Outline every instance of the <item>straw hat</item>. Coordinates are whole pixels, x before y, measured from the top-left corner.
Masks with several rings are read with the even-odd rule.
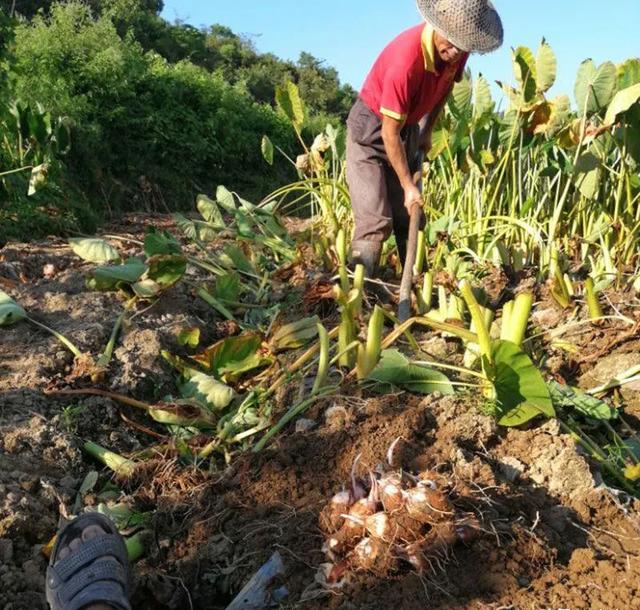
[[[490,0],[417,0],[417,6],[425,20],[431,24],[439,33],[460,49],[467,52],[487,53],[498,48],[503,43],[503,26],[499,15]]]

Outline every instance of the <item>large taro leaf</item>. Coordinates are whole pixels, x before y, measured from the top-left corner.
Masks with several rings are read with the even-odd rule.
[[[171,233],[167,231],[159,231],[153,227],[149,227],[145,236],[144,243],[144,252],[149,257],[160,254],[167,255],[177,255],[183,253],[179,243]]]
[[[617,410],[598,398],[589,395],[575,388],[552,381],[548,385],[548,387],[552,401],[555,407],[574,409],[584,416],[591,419],[598,420],[612,420],[617,418],[618,414]]]
[[[555,82],[557,74],[557,60],[555,54],[547,42],[543,39],[537,53],[536,60],[536,72],[537,88],[539,93],[544,93],[550,89]]]
[[[526,103],[531,102],[535,96],[537,91],[536,78],[537,80],[536,67],[536,60],[532,52],[528,47],[520,46],[513,51],[513,60],[514,72],[521,88],[520,90]]]
[[[493,343],[492,352],[493,370],[490,375],[491,380],[494,386],[498,412],[499,424],[506,426],[518,426],[540,415],[555,417],[555,412],[547,386],[540,372],[534,365],[527,354],[523,352],[519,346],[509,341],[500,340]]]
[[[181,392],[183,397],[196,399],[203,404],[206,404],[215,411],[220,411],[224,409],[232,402],[236,395],[233,389],[209,375],[202,373],[195,373],[187,382],[181,386]]]
[[[7,326],[19,321],[27,317],[26,311],[6,293],[0,289],[0,326]]]
[[[70,238],[68,242],[74,253],[85,261],[100,264],[120,259],[118,250],[102,239],[96,238]]]
[[[618,115],[627,111],[640,100],[640,83],[634,85],[617,92],[608,107],[604,121],[606,125],[613,125]]]
[[[474,83],[474,101],[473,114],[476,119],[489,114],[493,111],[494,105],[491,92],[490,85],[486,78],[481,74],[479,74]]]
[[[427,394],[439,392],[445,395],[450,395],[454,393],[454,389],[448,378],[442,373],[431,368],[411,363],[402,353],[394,349],[383,350],[378,363],[367,379],[377,382],[376,386],[383,392],[394,386],[402,388],[414,393]]]
[[[133,284],[139,280],[142,275],[146,272],[147,268],[146,264],[142,260],[135,258],[131,258],[121,265],[115,265],[99,267],[95,269],[90,273],[87,281],[87,285],[91,290],[106,291],[115,289],[121,284]]]
[[[579,116],[582,116],[585,111],[589,114],[597,112],[608,105],[615,91],[617,78],[617,73],[615,65],[611,62],[606,62],[597,67],[590,58],[581,63],[578,73],[574,91]]]
[[[147,262],[149,266],[147,277],[163,287],[167,287],[173,285],[184,275],[187,265],[187,261],[185,257],[181,255],[160,254],[150,257]]]
[[[216,378],[228,382],[235,381],[243,374],[263,366],[271,362],[270,356],[264,352],[262,345],[263,341],[262,336],[256,333],[247,332],[238,336],[229,337],[218,342],[192,358],[201,365]]]

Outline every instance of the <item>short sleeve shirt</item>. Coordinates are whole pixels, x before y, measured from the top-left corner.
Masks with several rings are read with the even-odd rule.
[[[442,101],[449,91],[454,81],[461,79],[468,57],[466,53],[457,64],[446,65],[440,72],[436,71],[433,38],[433,30],[429,24],[421,24],[403,32],[384,49],[376,61],[366,80],[360,93],[360,97],[371,110],[379,116],[386,115],[408,124],[416,124]]]

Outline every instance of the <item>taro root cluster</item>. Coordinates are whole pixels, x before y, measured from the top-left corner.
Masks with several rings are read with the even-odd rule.
[[[425,472],[415,476],[398,470],[381,474],[370,473],[370,482],[366,484],[352,476],[350,489],[337,493],[320,513],[320,526],[326,537],[323,550],[331,563],[322,565],[323,580],[330,586],[340,585],[353,572],[369,572],[384,578],[403,569],[412,569],[422,575],[441,570],[455,544],[472,540],[480,534],[480,524],[474,514],[460,511],[455,506],[446,481],[439,473]]]

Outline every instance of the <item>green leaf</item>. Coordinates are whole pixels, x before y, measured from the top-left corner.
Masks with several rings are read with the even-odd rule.
[[[536,68],[536,61],[532,51],[528,47],[520,46],[513,51],[513,59],[514,71],[516,78],[520,84],[522,94],[523,98],[526,103],[531,102],[535,97],[537,90],[536,79],[537,81]]]
[[[537,53],[536,62],[537,84],[537,89],[538,93],[545,93],[552,87],[556,80],[557,74],[557,60],[555,54],[548,43],[543,39]]]
[[[498,405],[498,424],[506,426],[518,426],[540,415],[555,417],[555,413],[548,389],[540,372],[534,365],[528,356],[514,343],[500,340],[492,343],[492,354],[493,370],[490,375],[495,391],[495,395]]]
[[[228,190],[225,186],[219,185],[216,191],[216,200],[219,205],[230,214],[235,214],[237,208],[234,197],[233,193]],[[224,227],[224,221],[223,224]]]
[[[198,373],[190,377],[189,381],[181,386],[181,392],[185,398],[194,398],[218,411],[225,409],[235,398],[236,394],[232,388],[210,376],[203,373]]]
[[[640,83],[640,59],[634,58],[626,61],[617,67],[618,80],[618,89],[621,90],[625,89],[634,85]]]
[[[197,195],[196,205],[199,212],[205,221],[213,225],[217,229],[222,229],[226,226],[222,215],[216,202],[212,200],[204,194]],[[235,204],[233,204],[233,197],[231,196],[234,211],[235,209]]]
[[[591,59],[585,61],[580,65],[574,91],[579,116],[582,116],[586,109],[587,114],[594,113],[607,106],[611,100],[615,90],[617,77],[616,68],[612,62],[606,62],[597,68]]]
[[[126,260],[125,264],[99,267],[90,272],[87,284],[90,289],[102,291],[115,289],[119,283],[133,284],[138,281],[147,270],[146,264],[139,259],[134,258]]]
[[[597,420],[615,420],[618,416],[618,411],[603,401],[587,394],[575,388],[551,381],[548,385],[552,401],[555,407],[575,409],[583,415],[589,418]]]
[[[149,257],[160,254],[166,254],[170,255],[177,254],[181,254],[182,250],[180,244],[170,232],[166,231],[159,232],[155,227],[148,227],[144,241],[144,252]]]
[[[193,348],[197,347],[200,341],[200,331],[199,327],[194,327],[192,328],[187,328],[183,329],[178,333],[177,340],[179,345],[184,346],[188,346]]]
[[[271,362],[271,358],[263,353],[262,346],[262,337],[256,333],[246,333],[241,335],[227,338],[216,343],[192,358],[199,363],[218,379],[228,382],[238,379],[241,375]]]
[[[15,323],[27,317],[26,311],[14,300],[5,292],[0,289],[0,326],[7,326]]]
[[[445,395],[454,395],[454,390],[448,378],[442,373],[431,368],[412,363],[396,349],[389,349],[383,351],[377,365],[367,378],[377,382],[383,391],[391,386],[399,387],[414,393],[427,394],[439,392]]]
[[[261,146],[261,151],[264,159],[269,165],[273,165],[274,157],[274,148],[272,143],[268,136],[264,135],[262,139]]]
[[[450,104],[452,112],[458,120],[462,120],[470,118],[472,113],[472,94],[473,90],[471,80],[466,76],[459,82],[455,83],[450,98]]]
[[[102,239],[96,238],[72,238],[67,241],[74,253],[81,258],[86,261],[98,264],[120,259],[120,255],[117,249],[112,246]]]
[[[47,163],[43,163],[39,165],[32,168],[28,188],[28,196],[32,196],[40,188],[46,183],[47,174],[49,169],[49,165]]]
[[[240,277],[235,273],[231,272],[227,272],[216,279],[214,296],[222,301],[233,302],[237,302],[239,298],[241,288]]]
[[[489,83],[485,77],[481,74],[479,74],[475,81],[474,88],[474,118],[479,118],[483,116],[491,114],[494,108],[494,104]]]
[[[255,274],[255,269],[253,265],[242,249],[238,246],[230,244],[224,249],[224,254],[220,258],[220,263],[227,267],[234,268],[240,271],[251,274]]]
[[[278,87],[276,90],[276,101],[278,108],[282,111],[292,124],[296,131],[300,133],[305,117],[304,107],[300,97],[299,90],[295,83],[288,81],[284,87]]]
[[[167,287],[174,284],[184,275],[187,265],[187,261],[185,257],[181,255],[154,255],[147,260],[149,266],[147,277],[163,287]]]
[[[575,182],[581,194],[588,199],[595,199],[599,191],[600,186],[601,168],[601,161],[591,152],[587,151],[579,157],[574,168]]]
[[[605,116],[605,125],[614,125],[617,115],[625,112],[640,100],[640,83],[638,83],[625,89],[618,91],[610,103]]]

